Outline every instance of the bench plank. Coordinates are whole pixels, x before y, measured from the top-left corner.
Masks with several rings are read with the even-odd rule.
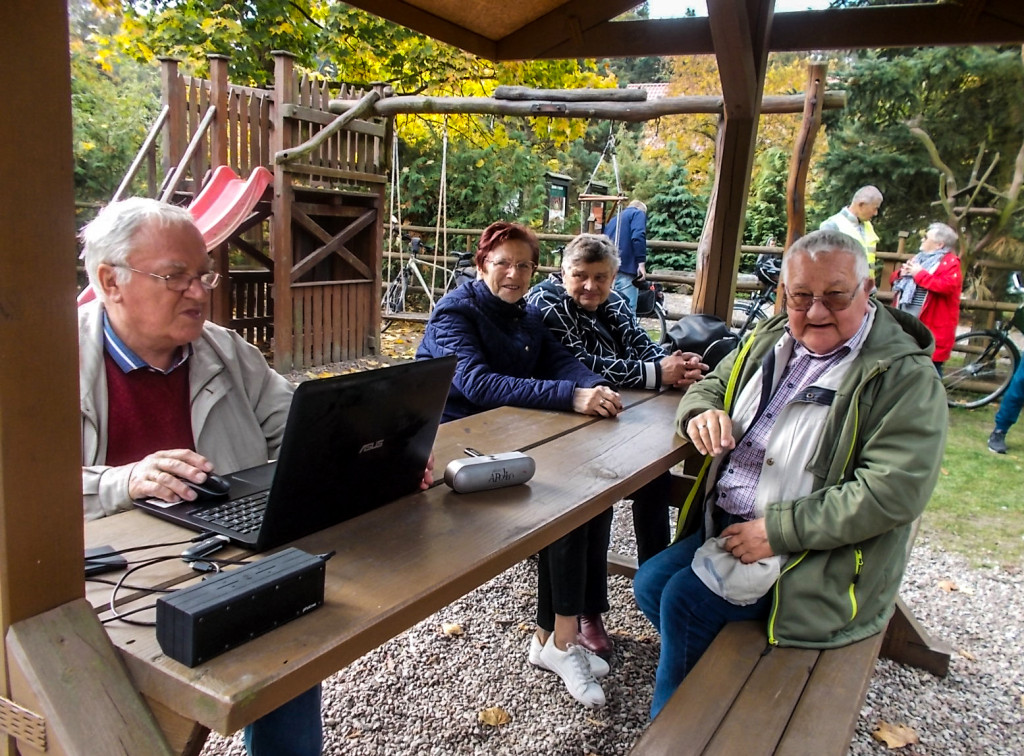
[[[841,754],[847,751],[854,734],[859,713],[865,699],[884,635],[880,633],[853,644],[821,653],[807,686],[807,692],[801,699],[779,744],[778,753],[787,756],[819,756],[823,754]]]
[[[773,648],[760,657],[738,696],[728,711],[704,753],[725,756],[742,753],[746,756],[769,756],[774,753],[777,742],[782,735],[791,713],[799,702],[819,654],[817,649]],[[763,648],[765,644],[763,623],[756,623]]]
[[[715,640],[712,652],[704,654],[658,716],[648,727],[630,753],[634,756],[669,754],[683,756],[702,753],[735,700],[757,662],[761,652],[766,646],[763,624],[758,622],[737,622],[728,624]],[[685,721],[685,728],[679,725]]]

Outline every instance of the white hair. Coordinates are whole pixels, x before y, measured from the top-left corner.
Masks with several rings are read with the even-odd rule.
[[[872,185],[868,185],[862,187],[855,192],[851,201],[851,205],[859,203],[872,204],[880,204],[883,200],[883,196],[880,190],[876,187]]]
[[[101,210],[94,220],[84,227],[80,234],[83,245],[82,256],[90,282],[97,295],[102,296],[102,289],[98,280],[98,265],[125,266],[134,247],[135,238],[139,231],[150,224],[163,228],[175,226],[194,225],[190,212],[185,208],[172,205],[154,199],[135,197],[109,204]],[[131,273],[117,266],[116,273],[118,282],[124,282]]]
[[[932,234],[938,242],[940,242],[944,248],[956,249],[959,241],[959,237],[956,231],[951,227],[944,223],[938,222],[934,222],[927,227],[926,234]]]
[[[816,261],[820,256],[830,254],[845,254],[853,257],[855,262],[854,271],[858,279],[862,280],[870,276],[870,270],[864,248],[859,241],[841,232],[828,230],[816,230],[796,240],[783,255],[782,264],[782,279],[786,281],[789,261],[794,254],[806,254],[812,261]]]

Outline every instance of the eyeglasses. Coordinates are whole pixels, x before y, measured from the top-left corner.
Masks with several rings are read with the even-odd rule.
[[[792,293],[785,287],[785,304],[787,309],[800,312],[807,311],[813,306],[814,302],[819,301],[830,311],[841,311],[849,308],[862,286],[862,282],[859,282],[851,292],[830,292],[817,296],[807,293]]]
[[[513,266],[517,274],[531,274],[536,270],[537,266],[534,262],[525,262],[513,263],[512,261],[504,259],[488,260],[493,266],[507,273]]]
[[[127,265],[117,264],[112,267],[124,268],[133,272],[146,275],[163,280],[168,290],[175,292],[186,292],[192,285],[193,281],[199,281],[203,289],[208,291],[218,287],[222,277],[218,272],[208,272],[193,276],[186,273],[179,273],[163,275],[140,270]]]

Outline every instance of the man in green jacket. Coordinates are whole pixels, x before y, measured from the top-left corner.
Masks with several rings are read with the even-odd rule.
[[[701,476],[679,519],[683,523],[693,502],[703,506],[703,527],[643,564],[633,584],[638,604],[662,635],[662,644],[651,714],[657,713],[728,621],[766,619],[767,641],[777,646],[840,647],[883,630],[891,613],[905,566],[908,538],[935,485],[945,441],[947,414],[945,393],[930,361],[933,343],[930,333],[917,321],[869,298],[873,285],[863,247],[849,236],[825,229],[798,239],[783,257],[786,313],[762,323],[750,338],[680,400],[675,430],[707,457]]]

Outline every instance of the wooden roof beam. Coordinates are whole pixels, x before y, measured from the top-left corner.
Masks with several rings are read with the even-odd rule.
[[[771,51],[798,51],[812,49],[846,49],[933,46],[954,46],[976,44],[1010,44],[1024,42],[1024,9],[1012,0],[991,0],[982,8],[965,8],[958,5],[868,7],[778,14],[769,42]]]
[[[638,0],[570,0],[564,4],[507,36],[498,42],[497,60],[544,59],[552,57],[549,52],[553,46],[568,42],[572,46],[587,46],[591,30],[609,23],[603,19],[613,18],[634,8]]]
[[[769,38],[769,50],[793,52],[893,47],[944,46],[976,44],[1014,44],[1024,42],[1024,5],[1015,5],[1009,0],[991,0],[982,8],[965,8],[957,5],[872,7],[775,13]],[[557,40],[536,57],[556,58],[619,57],[715,54],[709,18],[699,17],[679,19],[655,19],[644,21],[607,21],[590,27],[583,33],[581,44],[566,35],[547,38]],[[504,40],[499,47],[502,55],[506,50]]]
[[[726,118],[756,116],[755,110],[759,85],[758,67],[754,57],[757,51],[764,47],[754,48],[750,41],[755,38],[746,3],[717,0],[709,0],[708,5],[710,27],[716,52],[724,102]],[[766,22],[770,26],[774,0],[769,3]]]
[[[498,60],[498,45],[495,41],[449,21],[402,0],[346,0],[347,4],[396,23],[415,31],[456,46],[466,51],[490,60]]]

